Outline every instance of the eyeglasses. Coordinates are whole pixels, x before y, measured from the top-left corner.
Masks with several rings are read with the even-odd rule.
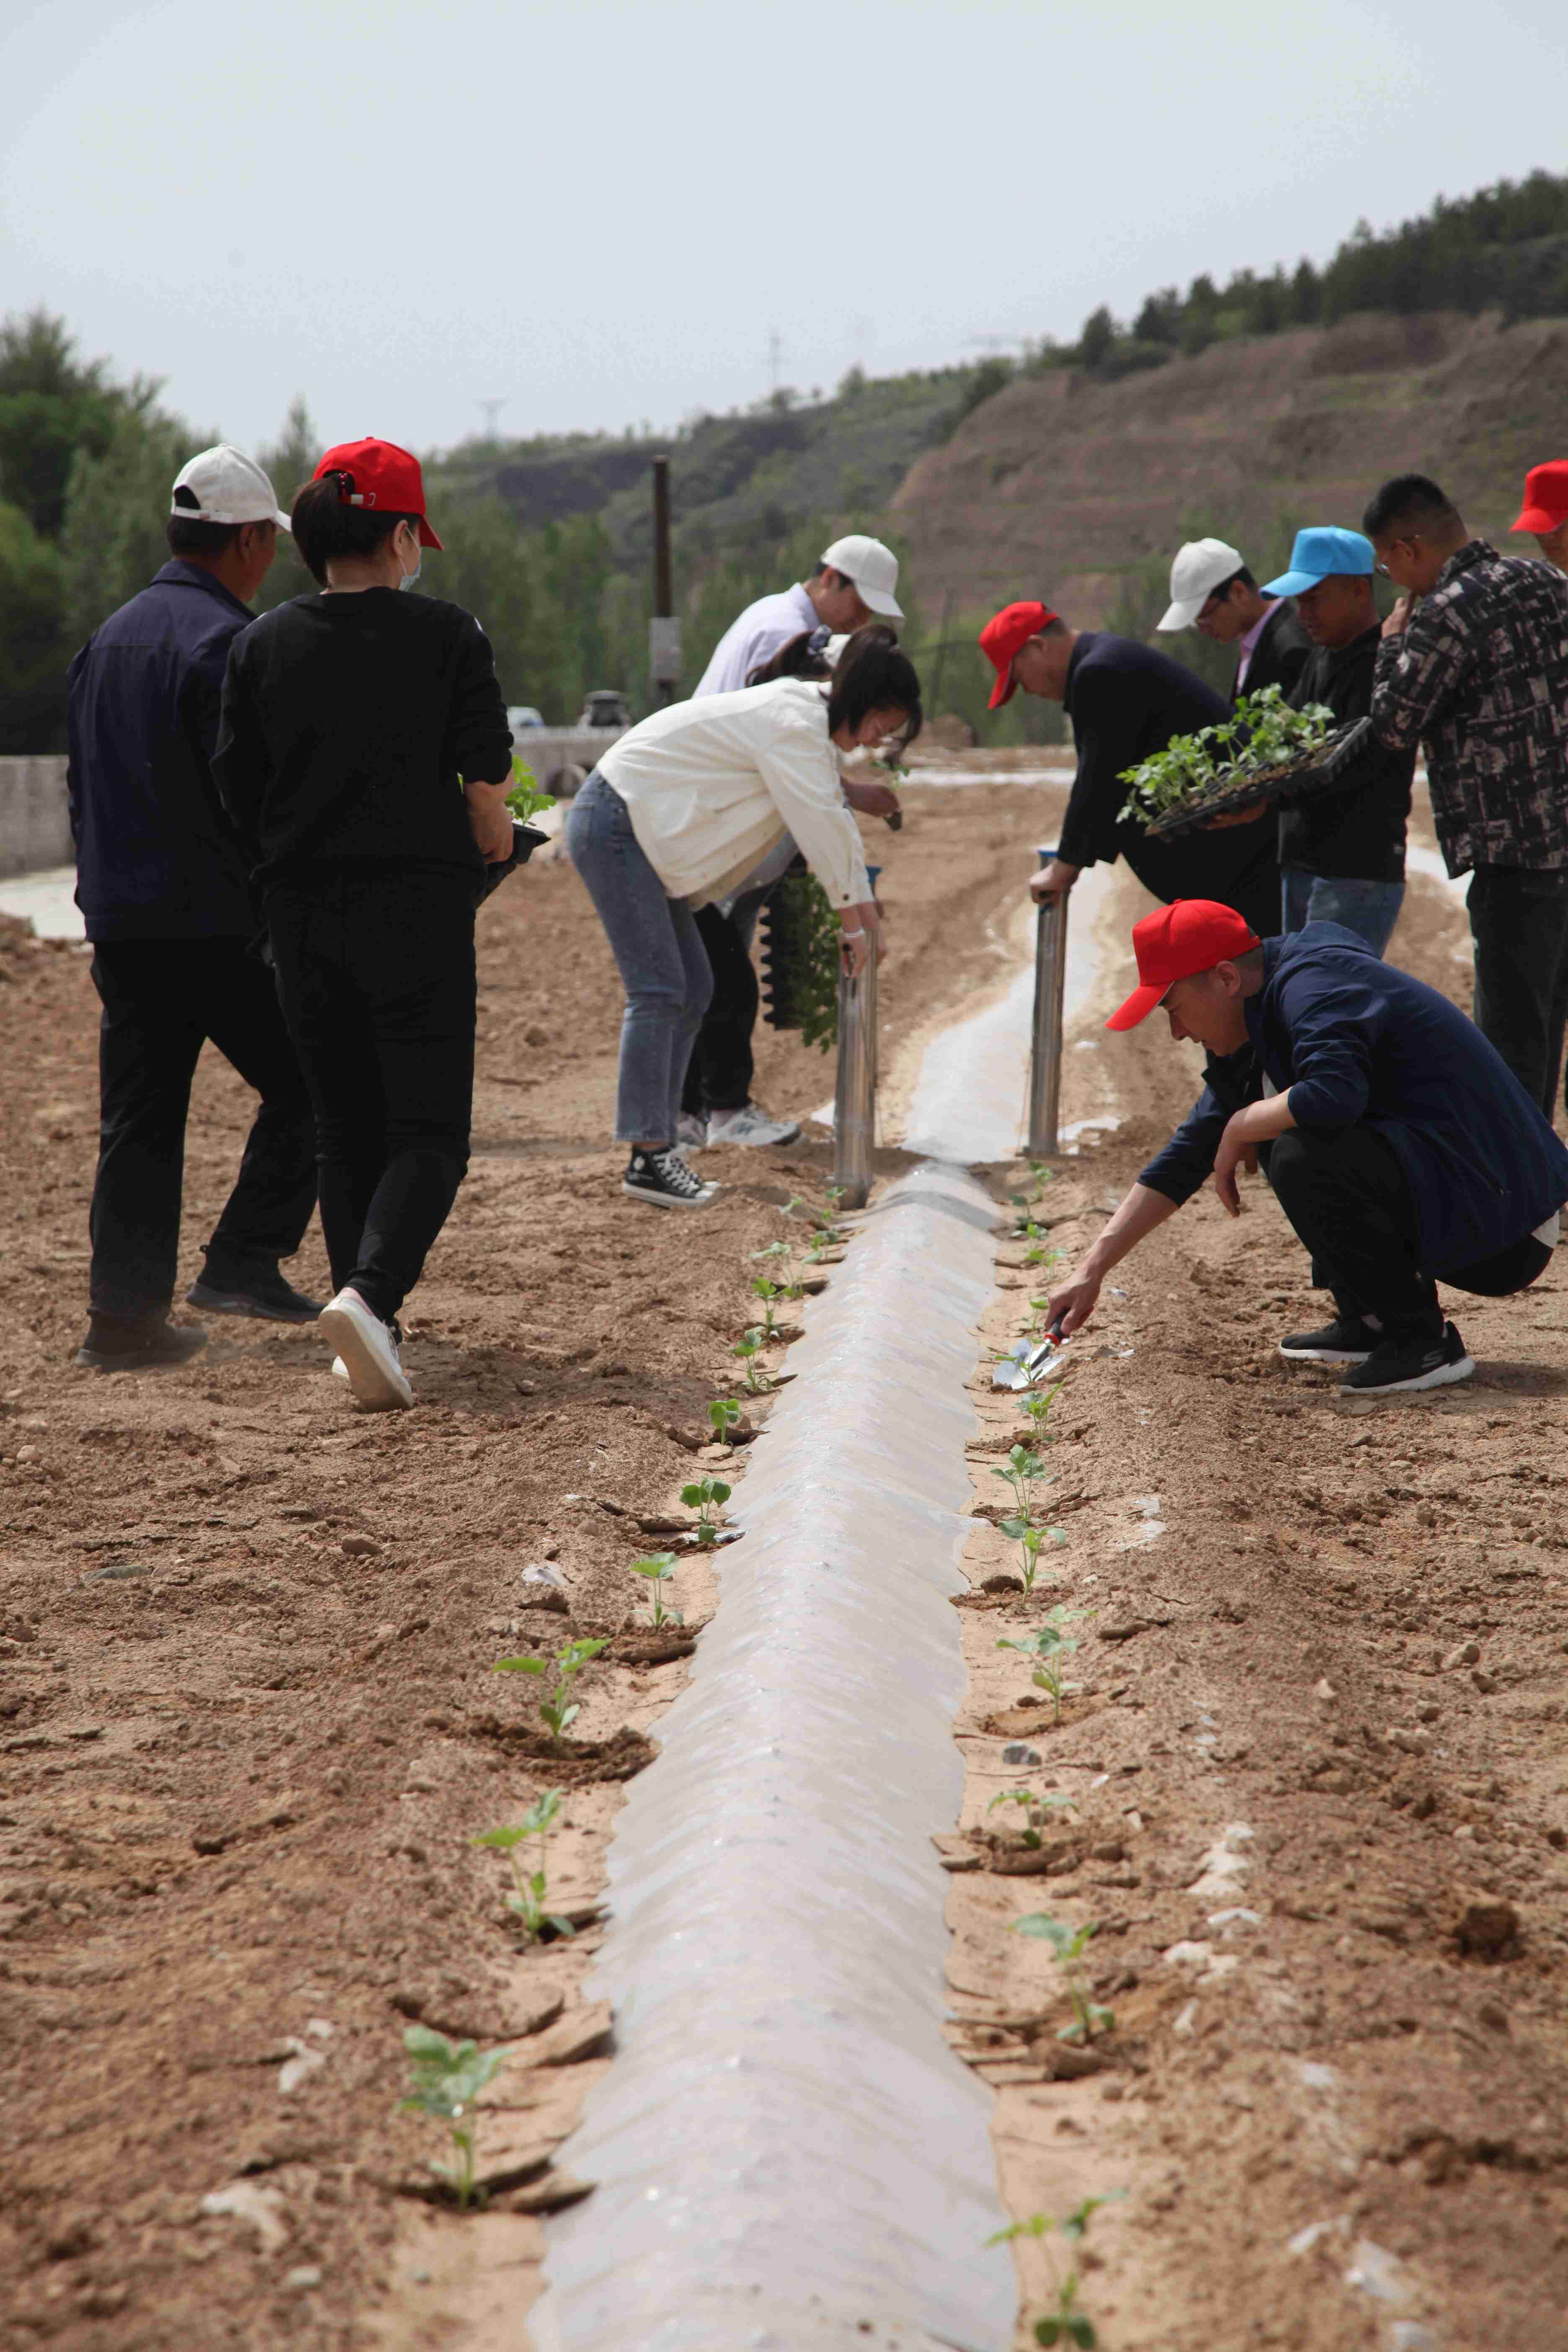
[[[1417,532],[1412,532],[1390,543],[1394,548],[1405,547],[1413,549],[1420,541],[1423,535]],[[1391,577],[1389,566],[1385,561],[1374,560],[1374,570],[1377,574],[1385,578]]]

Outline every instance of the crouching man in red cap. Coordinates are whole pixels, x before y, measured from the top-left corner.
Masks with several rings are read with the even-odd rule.
[[[1184,1123],[1141,1175],[1071,1276],[1050,1294],[1050,1320],[1068,1335],[1089,1320],[1106,1274],[1211,1178],[1228,1213],[1241,1213],[1236,1171],[1248,1151],[1265,1146],[1268,1181],[1337,1310],[1326,1328],[1280,1340],[1286,1359],[1348,1367],[1343,1388],[1368,1396],[1435,1388],[1468,1378],[1476,1368],[1437,1303],[1436,1281],[1487,1297],[1510,1295],[1532,1284],[1549,1263],[1568,1188],[1568,1150],[1492,1045],[1447,997],[1383,961],[1342,926],[1318,921],[1289,936],[1260,940],[1236,912],[1212,900],[1180,900],[1133,927],[1140,984],[1106,1025],[1126,1031],[1163,1006],[1174,1041],[1197,1040],[1207,1049],[1204,1091]]]

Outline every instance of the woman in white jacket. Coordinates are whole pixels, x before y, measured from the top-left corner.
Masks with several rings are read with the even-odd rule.
[[[912,665],[874,624],[850,639],[829,682],[791,677],[669,707],[643,720],[611,746],[573,803],[565,829],[569,852],[604,923],[627,995],[620,1047],[616,1135],[632,1147],[622,1190],[656,1206],[702,1207],[718,1189],[695,1177],[677,1149],[678,1116],[688,1059],[711,992],[711,970],[693,918],[695,908],[728,894],[786,834],[791,835],[837,911],[849,968],[859,971],[877,950],[878,917],[854,819],[841,794],[837,755],[900,733],[908,740],[921,723],[919,681]]]

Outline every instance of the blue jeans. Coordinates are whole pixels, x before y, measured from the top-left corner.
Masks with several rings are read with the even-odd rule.
[[[1394,930],[1405,893],[1405,884],[1316,876],[1302,869],[1281,867],[1282,929],[1288,933],[1301,929],[1309,921],[1333,921],[1354,932],[1381,957]]]
[[[626,804],[596,770],[573,801],[564,829],[569,854],[591,897],[610,943],[626,994],[620,1045],[616,1136],[626,1142],[667,1144],[674,1141],[688,1061],[713,989],[710,965],[691,910],[669,898],[636,838]]]

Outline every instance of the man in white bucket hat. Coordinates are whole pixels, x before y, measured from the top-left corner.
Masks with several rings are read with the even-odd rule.
[[[279,1263],[298,1250],[316,1200],[315,1133],[310,1101],[268,971],[247,950],[258,928],[246,863],[211,776],[226,661],[289,523],[265,470],[239,449],[222,444],[194,456],[175,478],[165,530],[171,558],[150,584],[104,622],[71,663],[68,702],[68,790],[78,868],[77,898],[93,951],[92,976],[101,1001],[100,1154],[90,1211],[89,1329],[76,1360],[84,1369],[140,1370],[179,1365],[204,1343],[201,1328],[170,1323],[182,1211],[184,1131],[191,1082],[204,1043],[210,1039],[261,1097],[236,1181],[186,1302],[208,1311],[304,1323],[321,1310],[285,1279]]]
[[[689,1150],[710,1144],[784,1145],[799,1138],[798,1122],[773,1118],[750,1097],[753,1067],[751,1041],[761,1001],[750,941],[763,896],[795,855],[788,841],[726,906],[700,908],[697,922],[714,973],[714,994],[691,1053],[680,1117],[680,1143]],[[839,638],[876,619],[900,625],[905,617],[896,597],[899,560],[881,541],[854,532],[833,541],[805,581],[748,605],[721,639],[691,698],[744,688],[752,672],[800,634],[821,629]],[[841,782],[848,803],[862,814],[888,817],[899,803],[886,782],[845,778]]]

